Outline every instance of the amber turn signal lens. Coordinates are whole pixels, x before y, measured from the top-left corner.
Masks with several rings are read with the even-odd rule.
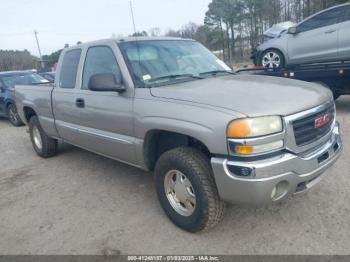
[[[237,120],[230,123],[227,130],[227,137],[230,138],[246,138],[250,136],[251,134],[251,128],[249,122],[249,120],[245,119],[241,119],[243,120]]]
[[[254,153],[254,149],[253,146],[236,146],[236,153],[243,155],[252,155]]]

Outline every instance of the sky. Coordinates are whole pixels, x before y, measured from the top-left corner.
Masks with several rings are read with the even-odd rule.
[[[36,56],[39,54],[34,35],[34,30],[37,30],[42,54],[49,54],[62,48],[66,43],[73,45],[80,41],[84,42],[117,36],[127,36],[134,32],[131,16],[130,7],[130,0],[1,0],[0,49],[22,50],[26,49]],[[210,0],[132,0],[137,31],[159,27],[163,33],[170,29],[179,29],[185,24],[192,22],[202,24]]]

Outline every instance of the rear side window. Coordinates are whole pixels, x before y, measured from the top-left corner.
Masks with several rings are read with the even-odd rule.
[[[343,17],[344,11],[344,7],[338,7],[340,8],[335,8],[328,11],[322,13],[306,21],[299,26],[298,30],[301,32],[312,30],[336,24],[340,22],[342,17]]]
[[[90,47],[87,52],[84,68],[83,77],[82,89],[88,89],[90,79],[92,75],[99,74],[114,74],[116,79],[121,79],[121,73],[117,61],[111,48],[104,46],[97,46],[95,47]]]
[[[62,64],[61,69],[60,75],[59,86],[61,88],[75,88],[78,68],[81,54],[81,49],[75,49],[65,53]]]

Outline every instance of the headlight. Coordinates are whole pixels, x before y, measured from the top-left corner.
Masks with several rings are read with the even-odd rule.
[[[280,116],[265,116],[267,117],[250,118],[234,120],[228,125],[227,132],[227,138],[250,138],[268,135],[278,133],[283,131],[283,127],[282,120]]]
[[[281,149],[284,147],[283,134],[282,135],[283,127],[282,118],[279,116],[265,116],[267,117],[250,118],[234,120],[228,125],[227,132],[227,137],[229,140],[229,149],[231,154],[241,156],[249,156],[260,155],[266,153],[273,152]],[[271,140],[272,139],[267,136],[276,134],[275,141]]]

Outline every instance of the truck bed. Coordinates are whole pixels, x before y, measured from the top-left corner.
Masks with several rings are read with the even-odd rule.
[[[30,85],[17,85],[15,88],[15,96],[16,104],[19,115],[24,122],[28,124],[28,116],[30,113],[26,108],[31,108],[39,116],[42,127],[47,133],[55,136],[57,135],[55,127],[54,119],[51,101],[52,94],[54,87],[53,82],[48,84]]]

